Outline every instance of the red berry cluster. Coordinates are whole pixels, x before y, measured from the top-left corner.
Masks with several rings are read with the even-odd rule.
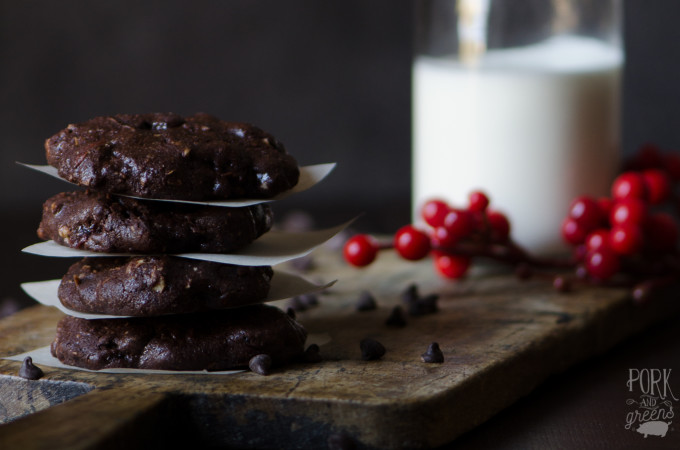
[[[504,214],[489,209],[489,199],[484,193],[477,191],[471,193],[467,208],[454,208],[442,200],[436,199],[426,202],[421,209],[422,220],[429,226],[425,231],[410,224],[404,226],[397,231],[391,244],[382,245],[369,235],[362,234],[354,236],[347,241],[344,248],[345,259],[351,264],[360,267],[370,264],[376,257],[379,249],[393,247],[402,258],[409,260],[419,260],[432,254],[436,270],[444,277],[452,279],[460,278],[466,274],[471,263],[472,256],[489,254],[493,252],[493,246],[509,245],[510,223]]]
[[[570,206],[562,227],[562,234],[565,241],[574,246],[577,259],[590,277],[597,280],[606,280],[621,272],[636,276],[662,275],[673,268],[661,267],[660,262],[677,253],[678,227],[673,217],[662,208],[673,199],[673,182],[680,180],[680,159],[676,154],[662,155],[652,147],[647,146],[628,164],[628,168],[615,179],[611,187],[611,197],[595,199],[585,196],[575,199]]]
[[[680,156],[676,153],[663,154],[652,146],[645,146],[628,163],[624,172],[619,175],[611,186],[611,196],[604,198],[578,197],[571,204],[561,230],[565,241],[574,247],[574,256],[560,259],[539,259],[522,250],[510,237],[510,222],[503,214],[489,209],[489,198],[481,192],[473,192],[465,209],[456,208],[439,199],[429,200],[421,210],[421,217],[427,225],[426,229],[420,229],[412,225],[407,225],[398,230],[392,242],[382,244],[367,234],[356,235],[348,240],[344,248],[344,257],[350,264],[361,267],[374,261],[380,249],[393,248],[403,259],[418,260],[432,254],[436,270],[445,278],[456,279],[466,274],[474,257],[485,257],[515,266],[518,277],[524,279],[534,275],[553,276],[544,272],[548,269],[576,269],[576,275],[579,279],[601,282],[618,275],[618,279],[609,283],[632,285],[634,298],[644,299],[654,288],[680,280],[680,255],[677,246],[680,231],[677,222],[668,210],[669,205],[680,209],[680,202],[674,192],[674,184],[680,182]],[[570,290],[570,278],[558,273],[553,284],[561,291]]]

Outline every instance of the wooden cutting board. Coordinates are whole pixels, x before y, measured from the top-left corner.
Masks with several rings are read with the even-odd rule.
[[[43,367],[46,377],[34,382],[16,377],[21,363],[0,359],[0,421],[0,448],[105,448],[171,445],[296,448],[325,448],[332,439],[352,441],[358,448],[418,448],[444,445],[533,390],[546,377],[605,350],[680,308],[669,294],[643,306],[634,304],[627,290],[578,286],[570,294],[557,293],[547,279],[518,280],[513,276],[490,268],[478,269],[462,282],[444,282],[433,273],[431,262],[407,263],[389,253],[381,254],[379,261],[362,271],[345,266],[337,253],[322,250],[315,255],[316,268],[307,273],[310,280],[340,279],[336,285],[320,297],[321,304],[297,315],[311,334],[329,339],[320,349],[324,362],[290,365],[264,377],[247,371],[234,375],[195,375],[105,374]],[[22,353],[50,343],[61,312],[37,305],[0,321],[0,356]],[[398,329],[384,324],[393,307],[401,304],[401,292],[412,283],[417,283],[421,294],[440,293],[438,313],[407,319],[407,325]],[[382,342],[388,352],[378,361],[362,361],[358,342],[367,336]],[[446,358],[443,364],[424,364],[419,358],[431,342],[438,342]],[[359,312],[354,307],[361,291],[368,288],[379,304],[377,311]]]

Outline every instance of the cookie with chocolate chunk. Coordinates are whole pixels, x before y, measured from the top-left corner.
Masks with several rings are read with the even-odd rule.
[[[248,198],[270,198],[295,186],[299,177],[297,162],[273,136],[252,125],[223,121],[207,114],[198,114],[184,118],[175,114],[127,114],[95,118],[79,124],[72,124],[48,139],[45,143],[47,162],[56,168],[61,177],[76,184],[105,192],[126,194],[148,198],[196,200]]]
[[[181,315],[156,318],[108,319],[88,320],[66,316],[59,322],[55,339],[51,345],[51,353],[63,363],[92,370],[111,368],[128,368],[174,370],[206,370],[211,371],[247,368],[250,359],[261,354],[269,355],[275,365],[281,365],[301,357],[307,333],[301,324],[276,307],[267,305],[254,305],[227,311]]]
[[[125,258],[110,258],[106,257],[86,258],[72,265],[62,279],[58,291],[59,299],[64,306],[75,311],[87,313],[132,316],[148,316],[170,314],[177,314],[236,307],[261,302],[267,298],[273,273],[270,266],[241,266],[167,256],[163,255]]]
[[[89,191],[59,193],[44,203],[42,218],[37,234],[40,238],[54,241],[64,246],[98,252],[117,253],[177,253],[194,252],[227,253],[243,247],[271,229],[273,219],[271,208],[265,204],[239,208],[230,208],[157,201],[146,201]]]

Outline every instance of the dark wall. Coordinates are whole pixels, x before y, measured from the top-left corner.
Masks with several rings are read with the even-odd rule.
[[[651,141],[668,150],[680,151],[680,27],[677,23],[680,19],[680,2],[672,0],[657,0],[653,1],[625,0],[624,33],[626,45],[626,66],[624,84],[623,142],[625,151],[630,152],[643,143]]]
[[[184,115],[203,110],[228,120],[253,122],[276,135],[303,164],[336,161],[340,164],[330,178],[312,191],[282,204],[283,208],[304,207],[329,222],[334,214],[345,218],[364,211],[363,220],[383,231],[392,231],[409,218],[410,165],[410,71],[413,1],[377,0],[317,1],[313,0],[177,1],[58,2],[41,0],[25,1],[0,0],[0,207],[2,211],[2,263],[12,271],[3,271],[2,286],[15,285],[17,276],[29,279],[23,268],[47,264],[33,257],[17,256],[19,248],[33,241],[43,200],[67,186],[16,166],[15,161],[43,163],[43,140],[71,122],[78,122],[97,115],[125,112],[173,111]],[[680,6],[676,0],[634,1],[626,2],[627,69],[625,75],[623,144],[628,151],[649,140],[665,148],[680,149]]]
[[[408,204],[410,147],[410,67],[413,1],[374,0],[316,1],[178,1],[54,2],[39,0],[28,2],[0,2],[0,206],[8,209],[36,208],[45,196],[47,181],[14,165],[14,161],[43,162],[43,140],[67,124],[102,114],[125,112],[170,111],[186,114],[204,110],[226,119],[252,122],[274,133],[302,163],[339,161],[338,171],[304,201],[331,198],[336,202],[351,202],[363,211],[377,204]],[[657,0],[653,2],[627,1],[626,32],[628,66],[625,84],[624,142],[627,149],[652,139],[665,147],[680,147],[680,133],[675,125],[680,117],[680,31],[680,3],[673,0]]]
[[[273,133],[302,164],[338,161],[338,171],[308,198],[357,201],[364,210],[372,200],[361,193],[368,187],[392,200],[409,198],[409,60],[412,22],[410,2],[349,0],[325,2],[311,1],[123,1],[111,2],[4,2],[0,14],[0,84],[2,157],[0,202],[5,208],[38,207],[45,194],[44,179],[15,166],[14,161],[44,162],[43,140],[68,124],[99,115],[126,112],[171,111],[183,114],[205,111],[227,120],[251,122]]]

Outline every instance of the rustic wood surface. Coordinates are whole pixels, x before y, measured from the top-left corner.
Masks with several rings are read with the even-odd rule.
[[[443,282],[433,273],[430,261],[416,263],[402,262],[389,253],[381,254],[379,262],[360,271],[341,264],[337,253],[322,251],[315,255],[316,268],[308,272],[309,279],[340,280],[333,288],[320,296],[321,305],[297,314],[310,333],[329,336],[330,341],[320,347],[324,362],[289,365],[265,377],[249,372],[226,376],[198,375],[102,374],[42,367],[46,376],[35,382],[16,377],[21,363],[0,359],[0,421],[0,448],[91,448],[140,447],[148,442],[161,443],[193,442],[208,446],[300,448],[326,448],[329,437],[350,439],[360,448],[411,448],[443,446],[533,390],[546,377],[605,350],[656,321],[678,311],[679,303],[661,299],[642,306],[633,304],[627,290],[578,286],[569,294],[556,293],[547,279],[520,280],[492,268],[479,269],[463,282]],[[16,354],[49,344],[61,312],[42,306],[29,308],[0,321],[0,356]],[[416,282],[422,294],[440,293],[438,313],[408,319],[404,328],[387,327],[384,322],[406,287]],[[383,343],[388,351],[379,361],[361,361],[359,341],[369,336]],[[419,358],[431,342],[438,342],[445,356],[444,364],[424,364]],[[377,311],[357,312],[354,305],[363,289],[371,290],[379,304]]]

